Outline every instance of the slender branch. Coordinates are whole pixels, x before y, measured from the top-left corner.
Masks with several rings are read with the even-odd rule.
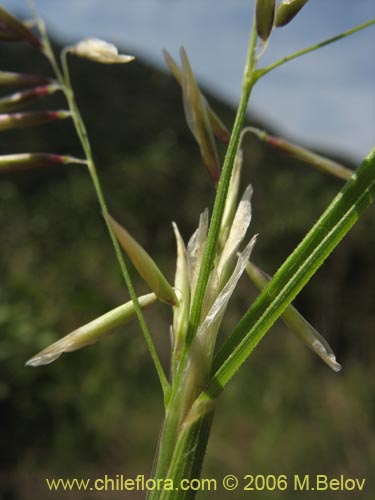
[[[70,109],[77,134],[79,138],[86,157],[88,168],[111,241],[113,245],[123,278],[125,282],[134,305],[137,317],[139,322],[158,375],[163,392],[164,400],[167,401],[170,391],[170,385],[162,366],[140,305],[126,264],[121,251],[117,238],[115,236],[106,216],[109,214],[107,205],[93,158],[92,151],[85,125],[75,100],[74,93],[72,89],[67,59],[68,48],[64,49],[61,54],[63,71],[61,71],[58,65],[47,34],[44,23],[36,13],[39,30],[41,34],[44,45],[44,52],[52,67],[58,80],[62,87]]]
[[[276,68],[292,60],[330,44],[366,28],[374,24],[375,24],[375,18],[369,21],[347,31],[328,39],[309,47],[296,52],[279,60],[264,68],[258,70],[259,77],[263,76],[271,71]]]

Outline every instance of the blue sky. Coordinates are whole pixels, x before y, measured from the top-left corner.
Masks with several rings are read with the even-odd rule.
[[[200,82],[216,94],[234,105],[238,100],[242,73],[253,9],[253,0],[35,0],[38,9],[46,21],[50,31],[69,44],[86,36],[96,36],[114,42],[129,53],[165,70],[161,50],[164,46],[175,56],[181,44],[185,46],[195,72]],[[265,77],[255,89],[249,111],[265,118],[278,128],[281,134],[303,144],[338,149],[358,161],[367,154],[375,141],[375,66],[372,62],[375,44],[375,28],[371,27],[344,40],[288,64]],[[375,17],[375,3],[371,0],[310,0],[294,21],[284,28],[275,30],[264,58],[264,64]],[[27,12],[27,0],[4,0],[0,3],[13,12]]]

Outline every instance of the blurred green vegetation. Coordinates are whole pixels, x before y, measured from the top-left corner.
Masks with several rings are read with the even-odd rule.
[[[97,477],[119,473],[132,477],[142,473],[149,476],[162,418],[161,392],[136,321],[99,344],[62,357],[56,363],[36,369],[24,368],[25,361],[45,346],[80,325],[128,299],[101,217],[86,169],[75,166],[5,175],[0,178],[0,374],[1,456],[0,495],[3,500],[52,498],[44,483],[44,477]],[[370,498],[375,489],[369,473],[374,462],[373,392],[374,316],[374,209],[366,214],[297,299],[298,308],[329,341],[344,369],[339,375],[332,372],[281,325],[275,325],[219,401],[203,475],[219,478],[226,474],[324,474],[367,479],[366,491],[355,498]],[[175,220],[186,240],[194,230],[201,210],[212,205],[214,193],[195,144],[186,127],[179,88],[171,78],[137,61],[124,67],[106,67],[71,58],[71,68],[78,101],[87,124],[101,178],[111,212],[126,225],[172,279],[175,260],[175,245],[170,222]],[[245,142],[244,186],[250,181],[254,188],[252,233],[260,233],[253,259],[272,274],[335,195],[342,182],[313,171],[298,162],[278,155],[249,136]],[[71,124],[65,122],[33,129],[3,132],[0,139],[0,154],[30,151],[81,154]],[[21,44],[0,45],[1,70],[49,74],[49,68],[40,56]],[[170,314],[168,308],[158,304],[145,313],[164,364],[168,367]],[[256,292],[244,276],[223,326],[223,338],[249,305]],[[230,127],[235,112],[212,97],[209,101]],[[91,499],[112,498],[110,494],[54,493],[53,498]],[[293,491],[258,493],[257,498],[279,500],[293,497]],[[57,95],[35,107],[66,106]],[[240,491],[226,494],[232,500],[244,498]],[[138,292],[146,291],[132,270]],[[199,498],[216,498],[217,494],[200,493]],[[251,124],[269,129],[256,118]],[[340,493],[340,498],[353,498],[353,493]],[[324,492],[325,500],[338,494]],[[142,498],[129,492],[127,498]],[[304,493],[304,499],[317,497]]]

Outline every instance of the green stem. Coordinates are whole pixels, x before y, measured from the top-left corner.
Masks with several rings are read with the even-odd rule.
[[[357,220],[365,208],[371,204],[375,197],[375,147],[338,194],[324,213],[299,245],[280,268],[240,321],[214,360],[213,367],[214,374],[206,388],[195,404],[197,408],[204,403],[217,397],[226,385],[272,325],[301,290]]]
[[[63,71],[61,71],[58,65],[42,20],[38,16],[38,22],[39,28],[44,44],[44,52],[49,61],[62,88],[66,97],[78,137],[80,141],[86,157],[88,168],[105,222],[121,271],[123,277],[134,305],[137,317],[139,322],[158,375],[162,389],[165,401],[167,401],[170,393],[170,386],[162,366],[153,342],[140,305],[117,239],[108,221],[107,215],[109,214],[108,208],[94,162],[91,146],[85,125],[75,100],[74,93],[72,89],[69,70],[67,62],[67,54],[70,48],[65,48],[62,52],[61,58]]]
[[[264,68],[258,70],[259,77],[263,76],[271,71],[287,62],[314,51],[320,48],[335,42],[370,26],[375,24],[375,19],[371,20],[340,34],[323,41],[307,48],[303,49],[283,58],[268,66]]]
[[[245,67],[240,100],[230,140],[224,161],[223,167],[215,199],[212,215],[198,279],[191,310],[189,329],[186,342],[188,349],[195,334],[200,321],[202,305],[209,277],[213,264],[217,247],[220,228],[229,186],[230,180],[242,130],[246,115],[247,107],[252,89],[258,78],[256,72],[256,60],[255,55],[257,35],[254,25],[250,37],[247,62]]]
[[[190,424],[186,425],[181,432],[171,461],[171,465],[167,473],[167,477],[173,478],[174,484],[178,486],[185,480],[190,481],[195,478],[199,480],[208,441],[214,413],[213,409],[205,413],[198,419]],[[180,488],[178,491],[163,491],[158,500],[191,500],[195,497],[196,492],[190,489],[186,490]]]
[[[199,428],[187,426],[181,434],[184,418],[189,411],[184,396],[189,393],[192,402],[202,389],[207,379],[201,380],[192,376],[189,364],[190,348],[200,321],[203,300],[206,288],[215,257],[221,223],[230,180],[244,122],[249,99],[252,89],[257,79],[255,54],[257,37],[255,26],[253,23],[244,75],[240,100],[217,191],[209,230],[191,311],[190,321],[186,344],[180,358],[179,367],[173,383],[172,392],[166,414],[163,428],[159,443],[159,448],[154,473],[154,478],[166,478],[168,474],[174,474],[179,472],[173,468],[177,465],[174,459],[177,447],[181,458],[191,451],[192,462],[199,456],[203,457],[209,434],[213,411],[207,421],[206,417],[209,411],[200,414],[203,423]],[[150,492],[148,496],[149,500],[161,499],[160,492]],[[199,478],[201,463],[198,468],[194,470],[194,474]],[[189,492],[188,496],[182,498],[194,498],[195,492]]]

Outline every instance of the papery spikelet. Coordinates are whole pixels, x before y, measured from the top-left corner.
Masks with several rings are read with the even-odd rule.
[[[113,328],[125,324],[131,320],[136,314],[133,302],[130,301],[125,304],[118,307],[108,312],[74,331],[49,346],[27,361],[26,365],[35,367],[48,364],[54,361],[65,352],[72,352],[94,343],[106,336],[110,333]],[[138,298],[139,304],[143,308],[153,303],[156,299],[156,295],[152,293]]]
[[[90,38],[82,41],[68,50],[78,56],[98,62],[106,64],[122,64],[130,62],[134,60],[134,56],[118,54],[117,48],[112,44],[100,39]]]
[[[350,179],[353,174],[353,171],[343,166],[336,162],[319,155],[299,146],[293,144],[280,138],[272,136],[267,136],[266,142],[275,148],[309,164],[317,169],[335,176],[345,180]]]
[[[166,62],[170,70],[177,81],[180,85],[181,87],[182,85],[182,75],[180,67],[177,64],[173,58],[166,49],[163,49],[163,54]]]
[[[327,342],[303,316],[291,305],[289,305],[280,317],[280,318],[292,332],[296,333],[305,344],[312,350],[321,357],[322,360],[336,372],[341,370],[341,365],[337,363],[336,358],[331,348]],[[247,273],[257,288],[261,291],[267,284],[271,278],[258,267],[249,261],[246,267]]]
[[[177,247],[177,257],[175,279],[174,286],[179,302],[178,306],[174,308],[173,315],[173,330],[175,346],[175,350],[179,350],[179,346],[183,343],[187,332],[189,318],[190,302],[190,292],[189,273],[186,248],[177,226],[174,222],[173,227],[176,239]]]
[[[107,220],[120,243],[140,275],[158,297],[162,301],[166,302],[172,305],[178,305],[178,300],[172,287],[168,282],[154,261],[135,239],[131,236],[127,230],[122,226],[112,217],[108,215]]]
[[[274,20],[275,10],[275,0],[257,0],[256,5],[256,26],[257,32],[260,38],[265,42],[268,38],[272,30]]]
[[[57,84],[53,84],[49,85],[36,87],[32,89],[16,93],[0,98],[0,112],[5,112],[12,111],[19,108],[40,98],[51,94],[61,89],[61,87]]]
[[[270,135],[263,131],[251,127],[251,131],[256,134],[258,138],[264,141],[279,151],[290,155],[310,165],[319,170],[345,180],[350,179],[353,174],[352,170],[343,166],[338,163],[287,141],[279,137]]]
[[[217,331],[221,322],[229,301],[236,287],[238,282],[244,271],[249,258],[256,242],[256,236],[254,236],[239,255],[235,268],[223,287],[216,297],[208,312],[205,316],[197,331],[197,339],[201,341],[204,346],[208,356],[212,357],[216,338]]]
[[[41,40],[23,23],[4,8],[0,6],[0,21],[5,28],[11,33],[12,33],[20,39],[28,42],[39,49],[42,49],[43,47]]]
[[[225,204],[219,236],[219,244],[221,249],[223,248],[227,240],[228,236],[233,220],[234,215],[236,211],[237,205],[237,201],[239,189],[241,174],[243,159],[243,151],[240,149],[238,149],[236,155],[229,186],[228,193]]]
[[[194,232],[189,241],[187,247],[187,259],[188,263],[190,286],[191,294],[192,298],[194,295],[200,267],[203,256],[204,248],[207,236],[208,226],[208,209],[205,209],[203,213],[200,216],[199,224],[198,229]]]
[[[185,50],[181,47],[180,52],[182,63],[182,79],[183,99],[185,114],[189,128],[194,136],[198,143],[203,160],[214,184],[218,183],[220,176],[220,164],[213,135],[212,128],[208,116],[206,107],[202,99],[200,91],[198,87]]]
[[[205,102],[209,120],[211,125],[214,136],[216,137],[224,143],[228,143],[230,139],[230,133],[227,128],[222,121],[215,112],[214,112],[209,104],[203,96],[204,102]]]
[[[218,271],[221,282],[226,279],[227,272],[232,260],[245,236],[251,221],[251,205],[252,187],[249,185],[246,189],[242,198],[238,206],[231,225],[227,240],[221,254],[218,265]]]
[[[64,110],[60,110],[58,111],[42,111],[28,112],[14,113],[0,114],[0,131],[8,130],[27,127],[41,125],[53,121],[61,119],[65,119],[71,117],[71,112]]]
[[[21,170],[28,170],[36,168],[47,167],[60,164],[69,164],[74,163],[83,164],[87,163],[83,160],[69,156],[45,153],[20,153],[22,154],[4,155],[0,155],[0,173],[4,173],[13,172]]]
[[[278,6],[276,11],[275,22],[275,27],[280,27],[284,26],[290,22],[299,12],[307,2],[309,0],[282,0]]]
[[[37,75],[30,74],[24,73],[16,73],[10,72],[0,71],[0,85],[5,86],[26,86],[43,85],[47,84],[52,83],[51,79]]]
[[[225,143],[229,142],[230,134],[227,128],[222,121],[218,116],[213,110],[202,93],[201,94],[201,98],[205,106],[212,129],[213,133],[217,138]],[[181,70],[172,57],[165,49],[163,51],[164,57],[170,70],[177,81],[182,88],[182,74]]]

